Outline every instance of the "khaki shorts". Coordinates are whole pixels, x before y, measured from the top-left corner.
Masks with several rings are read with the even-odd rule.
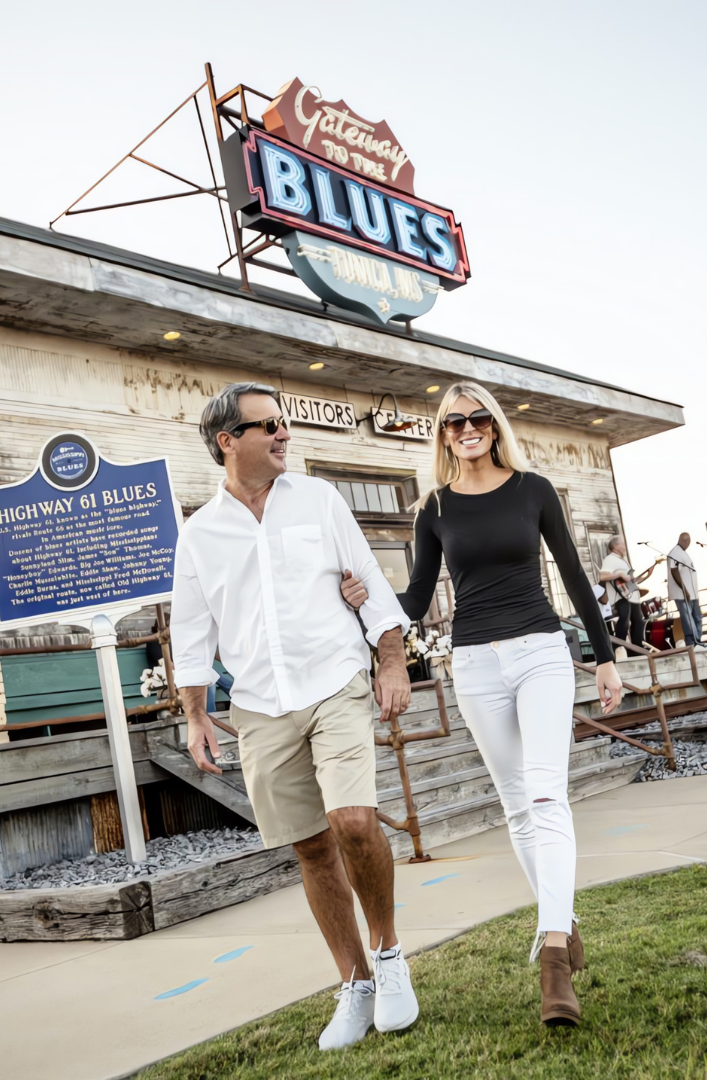
[[[230,712],[231,723],[238,730],[240,758],[247,791],[265,847],[272,848],[306,839],[328,828],[327,812],[349,806],[377,806],[373,700],[368,673],[362,670],[337,694],[310,707],[275,717],[244,710],[232,704]]]

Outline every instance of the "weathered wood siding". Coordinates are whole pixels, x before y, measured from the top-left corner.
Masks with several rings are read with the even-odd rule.
[[[0,327],[0,483],[19,480],[33,469],[41,446],[57,430],[79,428],[93,438],[106,457],[122,462],[155,455],[168,455],[178,499],[189,508],[209,500],[223,471],[209,458],[198,434],[198,421],[205,402],[227,382],[263,377],[252,371],[224,364],[187,362],[81,341]],[[528,462],[568,494],[577,544],[586,567],[590,569],[585,524],[618,527],[619,514],[606,437],[511,418]],[[353,467],[416,475],[421,491],[431,484],[431,449],[429,443],[374,435],[367,420],[354,433],[295,425],[290,450],[290,469],[304,473],[311,463],[345,463]],[[272,380],[279,389],[352,402],[358,419],[368,416],[386,386],[372,386],[369,395],[287,379]],[[401,407],[414,413],[434,415],[434,401],[402,398]]]

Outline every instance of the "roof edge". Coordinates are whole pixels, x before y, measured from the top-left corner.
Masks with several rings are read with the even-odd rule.
[[[279,290],[257,285],[247,295],[248,300],[364,328],[381,334],[418,342],[494,361],[541,372],[623,393],[683,409],[682,405],[552,366],[421,330],[377,324],[365,318],[316,300],[311,300]],[[95,241],[0,217],[0,234],[127,266],[134,269],[244,298],[241,279],[169,262]]]

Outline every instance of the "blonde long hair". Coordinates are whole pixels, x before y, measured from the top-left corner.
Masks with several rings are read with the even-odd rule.
[[[462,396],[478,402],[490,411],[493,417],[493,425],[497,434],[492,451],[494,463],[500,467],[513,469],[518,472],[528,472],[528,465],[521,452],[509,422],[497,400],[488,390],[473,382],[455,382],[447,390],[439,407],[435,420],[434,449],[434,466],[435,486],[423,495],[411,508],[417,511],[423,509],[432,494],[436,494],[443,488],[457,479],[460,471],[458,460],[450,448],[444,444],[443,437],[442,421],[448,415],[457,399]]]

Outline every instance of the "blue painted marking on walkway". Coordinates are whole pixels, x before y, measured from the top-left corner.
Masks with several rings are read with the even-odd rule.
[[[158,1001],[167,999],[184,994],[204,983],[209,980],[205,978],[201,978],[187,983],[182,986],[157,995],[154,999]]]
[[[255,946],[249,945],[234,950],[221,955],[214,960],[214,963],[222,963],[231,961],[236,959]]]
[[[406,906],[406,904],[401,902],[399,903],[397,903],[394,905],[395,909],[401,908],[405,906]]]
[[[452,873],[433,879],[427,881],[421,884],[423,886],[434,885],[442,882],[451,878],[456,878],[460,876],[460,875],[456,873]]]
[[[606,835],[611,836],[619,836],[648,827],[648,824],[634,824],[636,825],[616,826],[606,831]]]

